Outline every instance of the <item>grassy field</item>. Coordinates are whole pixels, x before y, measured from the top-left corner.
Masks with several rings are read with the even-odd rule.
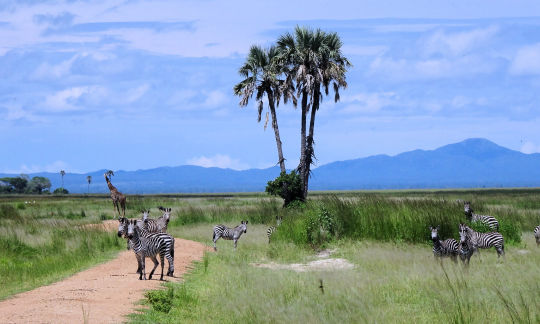
[[[166,289],[148,293],[143,312],[132,316],[132,322],[205,322],[213,320],[230,323],[242,321],[271,323],[309,321],[316,322],[427,322],[438,321],[459,323],[498,322],[540,323],[540,248],[536,247],[531,231],[540,221],[540,190],[453,190],[431,191],[319,192],[312,195],[308,204],[284,210],[279,200],[258,194],[208,196],[172,195],[128,196],[127,217],[140,217],[140,209],[151,209],[151,217],[159,216],[156,206],[173,207],[169,232],[175,236],[211,244],[212,226],[220,222],[233,227],[243,220],[249,220],[248,232],[240,239],[236,253],[230,241],[218,240],[219,253],[207,253],[181,284],[168,284]],[[38,197],[0,197],[0,273],[7,283],[0,289],[0,298],[53,281],[111,257],[126,244],[112,234],[82,229],[82,225],[112,218],[112,205],[108,196]],[[462,200],[470,200],[476,213],[493,215],[499,220],[506,244],[506,259],[497,260],[495,251],[483,251],[480,256],[473,256],[469,269],[448,260],[436,262],[432,255],[428,226],[441,225],[441,236],[458,238],[456,225],[466,221]],[[344,270],[296,272],[291,270],[256,267],[252,264],[275,265],[304,264],[319,259],[315,252],[323,249],[336,250],[329,259],[342,258],[355,267]],[[285,219],[269,245],[266,236],[267,226],[274,225],[276,215]]]

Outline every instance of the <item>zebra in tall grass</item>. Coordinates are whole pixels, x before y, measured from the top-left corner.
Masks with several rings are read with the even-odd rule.
[[[170,217],[171,208],[165,208],[161,207],[157,207],[164,212],[163,215],[156,219],[152,219],[148,217],[150,212],[149,210],[142,210],[143,215],[142,217],[143,225],[144,229],[150,232],[155,233],[162,232],[166,232],[168,224]]]
[[[132,249],[132,241],[128,239],[127,235],[129,219],[122,217],[118,219],[119,223],[118,232],[118,237],[122,237],[127,239],[127,248],[128,250]],[[138,266],[136,272],[137,273],[141,273],[141,264],[140,259],[138,254],[135,254]]]
[[[464,212],[471,222],[480,222],[486,225],[491,229],[495,231],[499,231],[499,224],[496,218],[492,216],[475,214],[473,210],[470,205],[470,202],[465,202],[464,205]]]
[[[478,251],[478,248],[488,248],[495,247],[498,255],[498,259],[502,254],[504,257],[504,240],[502,235],[498,232],[480,233],[475,231],[463,223],[459,225],[460,240],[462,244],[466,244],[468,248],[471,248],[472,250],[471,254]]]
[[[128,221],[128,228],[127,235],[131,242],[133,250],[140,260],[141,272],[138,280],[146,280],[145,263],[146,256],[153,260],[154,266],[149,275],[150,280],[159,263],[156,257],[158,253],[161,261],[161,273],[160,280],[163,280],[164,264],[164,258],[167,258],[169,265],[167,276],[173,276],[174,270],[174,238],[166,233],[150,233],[138,224],[136,220]]]
[[[282,220],[282,217],[280,216],[276,216],[276,226],[272,226],[267,229],[268,244],[269,242],[270,244],[271,237],[272,235],[277,229],[281,224]]]
[[[459,253],[459,247],[458,243],[455,239],[451,238],[441,241],[438,234],[439,226],[435,227],[430,227],[431,233],[431,237],[433,244],[433,252],[435,257],[443,258],[444,257],[451,257],[452,261],[457,262],[457,257]]]
[[[535,226],[534,233],[535,239],[538,247],[539,245],[540,247],[540,226],[539,224],[536,228]]]
[[[248,221],[241,220],[241,224],[232,229],[223,225],[218,225],[214,226],[213,233],[213,239],[214,251],[217,251],[216,242],[220,237],[226,240],[234,240],[234,250],[237,246],[237,242],[242,234],[247,232],[247,227]]]

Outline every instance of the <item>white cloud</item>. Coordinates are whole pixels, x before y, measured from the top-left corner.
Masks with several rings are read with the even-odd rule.
[[[227,100],[227,96],[221,91],[217,90],[215,90],[206,94],[206,98],[203,104],[203,106],[210,108],[214,108],[224,104]]]
[[[132,103],[136,101],[142,97],[150,88],[149,84],[144,84],[136,88],[129,90],[126,95],[125,99],[127,103]]]
[[[8,169],[2,170],[2,173],[16,174],[20,174],[22,173],[27,174],[41,172],[59,172],[60,170],[64,170],[70,173],[78,173],[78,170],[71,170],[69,166],[66,162],[59,160],[53,162],[46,165],[30,165],[22,164],[19,168],[15,169]]]
[[[511,74],[518,75],[529,75],[540,74],[540,43],[536,44],[522,47],[517,52],[512,62],[509,70]]]
[[[395,101],[396,94],[392,92],[385,92],[383,93],[361,93],[351,96],[347,96],[341,101],[347,105],[342,109],[342,113],[371,113],[379,111],[382,108],[391,104]]]
[[[495,36],[498,31],[498,28],[494,26],[489,26],[491,27],[477,29],[456,33],[447,33],[443,31],[438,31],[430,35],[423,43],[423,50],[425,55],[437,54],[454,55],[462,55],[490,41]]]
[[[232,159],[229,155],[216,154],[216,155],[209,157],[204,156],[196,157],[189,159],[186,163],[190,165],[194,165],[204,167],[210,167],[227,168],[237,170],[242,170],[249,169],[249,165],[243,163],[236,159]]]
[[[82,95],[91,91],[90,87],[85,86],[83,87],[73,87],[68,89],[62,90],[50,95],[45,98],[45,105],[47,110],[56,112],[71,111],[81,109],[76,104],[75,106],[75,101],[82,96]]]
[[[529,141],[522,143],[520,150],[523,153],[527,154],[536,153],[540,153],[540,145],[536,145],[535,143]]]

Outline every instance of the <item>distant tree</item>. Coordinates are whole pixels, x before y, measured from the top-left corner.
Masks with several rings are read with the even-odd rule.
[[[29,180],[28,182],[27,175],[25,178],[25,175],[20,175],[22,176],[11,178],[7,178],[10,185],[13,187],[13,191],[17,193],[24,193],[27,187]]]
[[[91,183],[92,179],[92,177],[93,176],[89,175],[86,177],[88,184],[88,195],[89,193],[89,187]]]
[[[69,194],[69,191],[67,189],[63,188],[56,188],[53,193],[53,194],[57,195],[64,194]]]
[[[64,188],[64,178],[65,172],[66,171],[62,170],[60,172],[62,180],[62,186],[60,187]]]
[[[13,188],[9,182],[9,178],[0,178],[0,193],[9,193],[13,191]]]
[[[51,183],[49,179],[45,177],[35,176],[37,177],[33,177],[28,186],[29,192],[32,193],[42,194],[42,193],[50,191],[51,185]]]

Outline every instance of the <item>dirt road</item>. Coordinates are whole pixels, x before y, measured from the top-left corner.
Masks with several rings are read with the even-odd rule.
[[[62,281],[17,295],[0,303],[0,323],[84,323],[120,323],[125,321],[125,315],[135,312],[137,301],[141,300],[146,290],[156,289],[160,286],[159,275],[162,269],[158,267],[152,280],[139,281],[136,272],[137,265],[133,251],[123,251],[113,260],[78,273]],[[168,281],[179,281],[181,277],[189,268],[193,261],[202,259],[204,251],[208,249],[205,245],[196,242],[175,238],[175,278],[163,277]],[[108,221],[103,225],[110,230],[116,230],[118,221]],[[151,269],[152,261],[146,260],[147,274]],[[165,271],[167,271],[167,262],[166,260]]]

